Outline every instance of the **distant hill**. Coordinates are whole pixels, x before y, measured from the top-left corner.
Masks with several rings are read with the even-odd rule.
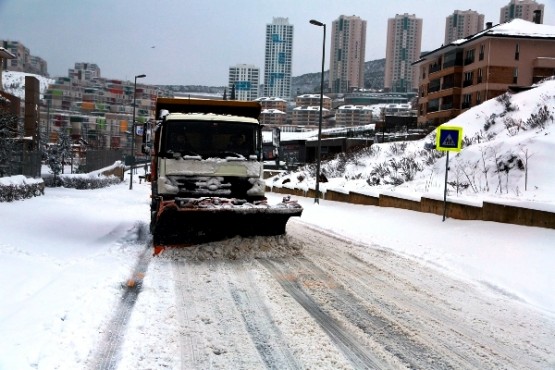
[[[381,59],[365,62],[365,88],[383,89],[384,85],[385,65],[385,58]],[[292,78],[292,90],[295,94],[312,93],[319,93],[320,89],[321,72],[316,73],[310,73],[295,77]],[[329,70],[324,72],[324,87],[328,87],[329,75]]]
[[[383,89],[384,85],[385,65],[385,58],[381,59],[365,62],[365,88]],[[294,77],[292,77],[292,92],[295,94],[314,93],[319,93],[320,87],[320,72],[309,73]],[[179,95],[184,95],[188,93],[200,93],[222,95],[226,87],[222,86],[179,85],[164,85],[159,87],[169,92]],[[4,90],[18,96],[24,94],[24,78],[26,74],[17,72],[3,71],[3,80]],[[49,83],[53,83],[56,80],[36,76],[41,80],[41,91],[43,94]],[[327,88],[329,77],[329,70],[324,72],[324,87]]]
[[[385,65],[385,58],[381,59],[375,60],[365,62],[365,88],[379,89],[383,89],[384,85]],[[292,77],[292,91],[295,95],[309,93],[319,93],[320,89],[321,72],[314,73],[309,73],[294,77]],[[214,94],[222,94],[225,88],[224,86],[217,87],[190,85],[183,86],[179,85],[166,85],[165,88],[175,93],[182,94],[190,92],[198,92]],[[324,72],[324,83],[325,89],[328,85],[329,75],[329,70]]]

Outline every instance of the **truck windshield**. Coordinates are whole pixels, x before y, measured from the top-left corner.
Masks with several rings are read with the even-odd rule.
[[[167,122],[166,128],[163,133],[162,141],[163,145],[161,149],[166,155],[175,156],[176,152],[181,156],[201,156],[203,159],[217,157],[215,158],[242,157],[247,158],[251,155],[257,154],[258,125],[232,122],[208,121],[176,121]]]

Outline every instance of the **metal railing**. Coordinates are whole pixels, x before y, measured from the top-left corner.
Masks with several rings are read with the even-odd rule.
[[[0,173],[11,175],[22,175],[33,178],[39,178],[41,174],[41,153],[37,151],[14,150],[11,154],[11,156],[6,163],[2,164],[2,169]]]

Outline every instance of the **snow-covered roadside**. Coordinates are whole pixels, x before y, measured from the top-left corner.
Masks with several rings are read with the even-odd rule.
[[[137,191],[131,193],[124,184],[92,191],[57,188],[47,188],[44,196],[26,200],[0,204],[1,231],[0,252],[1,259],[0,282],[0,369],[51,368],[76,368],[86,358],[100,336],[99,331],[122,292],[121,284],[124,284],[139,254],[145,249],[144,226],[148,216],[148,186],[137,185]]]

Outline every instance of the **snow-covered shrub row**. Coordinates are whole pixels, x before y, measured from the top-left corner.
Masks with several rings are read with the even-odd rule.
[[[10,202],[15,200],[19,200],[28,199],[37,196],[44,195],[44,189],[45,185],[44,182],[36,182],[28,184],[27,183],[13,184],[4,184],[0,183],[0,202]]]
[[[121,183],[122,180],[118,177],[114,176],[98,176],[78,175],[72,174],[74,175],[60,175],[56,176],[52,175],[43,175],[44,184],[48,187],[59,187],[81,189],[96,189],[106,187],[112,185]]]

